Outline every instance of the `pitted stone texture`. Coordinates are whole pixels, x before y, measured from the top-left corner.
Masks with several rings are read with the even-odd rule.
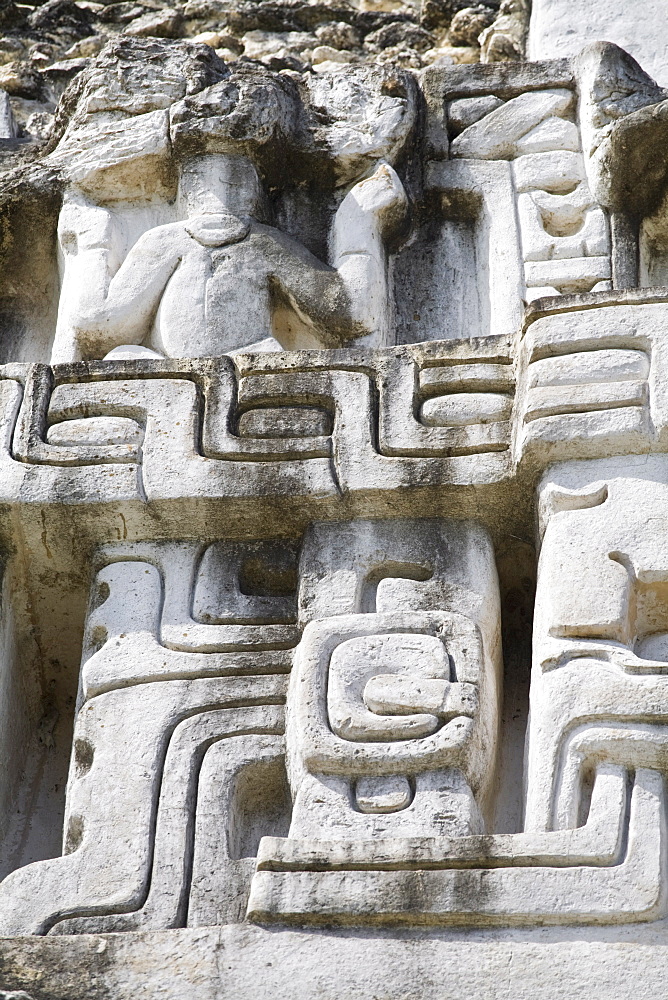
[[[483,30],[478,39],[481,49],[481,61],[485,63],[521,61],[525,54],[531,7],[529,0],[502,0],[497,18]]]
[[[70,128],[82,124],[86,115],[107,112],[135,115],[166,108],[189,93],[195,93],[225,77],[229,71],[211,48],[200,44],[185,42],[168,45],[151,40],[119,39],[107,47],[90,67],[78,84],[77,110]]]
[[[663,194],[666,172],[659,149],[662,145],[666,124],[668,91],[658,86],[632,57],[617,46],[606,42],[599,42],[588,46],[579,54],[575,62],[582,92],[579,111],[585,151],[589,158],[585,160],[592,190],[601,204],[614,210],[642,216],[655,209]]]
[[[354,67],[343,72],[306,77],[304,83],[306,110],[309,117],[308,126],[316,152],[332,157],[338,184],[348,184],[379,156],[393,163],[409,139],[417,112],[414,85],[409,75],[389,66],[385,67]]]

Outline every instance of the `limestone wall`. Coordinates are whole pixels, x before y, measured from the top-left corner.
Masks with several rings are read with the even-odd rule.
[[[668,194],[668,110],[661,11],[633,20],[629,6],[510,0],[473,5],[447,0],[190,0],[186,5],[56,0],[32,7],[6,0],[0,17],[0,723],[0,1000],[288,1000],[460,1000],[660,997],[667,921],[668,625]]]

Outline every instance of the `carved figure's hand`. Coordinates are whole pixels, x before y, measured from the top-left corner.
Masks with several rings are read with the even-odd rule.
[[[407,210],[408,202],[404,188],[400,179],[395,170],[388,163],[381,163],[372,176],[356,184],[347,197],[354,198],[358,205],[365,213],[375,216],[383,232],[400,222]]]
[[[89,202],[81,197],[77,198],[71,197],[64,202],[59,216],[58,229],[60,246],[65,254],[75,256],[80,253],[92,250],[108,249],[112,246],[114,231],[112,216],[108,209]]]
[[[386,346],[390,341],[390,320],[388,302],[386,256],[387,242],[399,232],[407,211],[408,201],[402,183],[393,168],[386,163],[380,163],[371,177],[357,183],[341,202],[336,214],[330,237],[330,262],[336,268],[350,303],[348,322],[356,337],[365,336],[365,346]]]
[[[194,217],[185,223],[185,230],[191,237],[204,246],[213,247],[222,246],[242,241],[248,233],[250,227],[249,222],[234,215],[233,214],[208,214]]]

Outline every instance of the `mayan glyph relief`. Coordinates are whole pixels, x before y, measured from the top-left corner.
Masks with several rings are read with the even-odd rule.
[[[0,997],[12,1000],[461,1000],[641,1000],[663,996],[668,897],[668,340],[668,14],[656,0],[639,7],[610,0],[187,0],[6,2],[0,12]]]

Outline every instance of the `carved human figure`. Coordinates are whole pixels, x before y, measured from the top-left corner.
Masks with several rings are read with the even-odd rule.
[[[175,208],[179,220],[149,228],[120,261],[113,212],[72,190],[61,212],[59,236],[65,262],[60,311],[51,362],[124,356],[156,355],[171,357],[217,356],[243,348],[263,349],[337,347],[358,338],[371,347],[387,344],[389,327],[384,238],[405,209],[406,195],[394,169],[382,162],[372,175],[354,185],[336,212],[331,237],[331,265],[324,264],[294,239],[262,221],[260,180],[247,156],[215,153],[193,157],[182,164]]]

